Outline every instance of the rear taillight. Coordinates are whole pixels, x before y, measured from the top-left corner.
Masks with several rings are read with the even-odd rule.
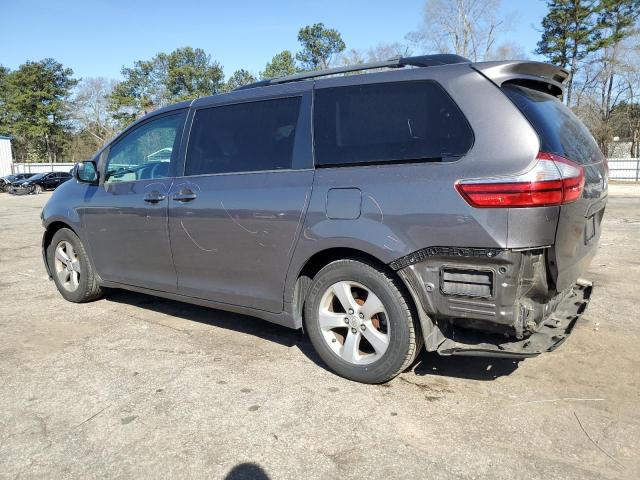
[[[532,169],[525,173],[510,177],[479,179],[460,180],[456,182],[455,186],[458,191],[471,206],[479,208],[512,208],[559,205],[572,202],[580,198],[584,185],[584,171],[583,167],[565,158],[551,153],[539,152],[536,158],[537,162]]]

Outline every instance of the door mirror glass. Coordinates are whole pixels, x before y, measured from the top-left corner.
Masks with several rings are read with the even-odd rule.
[[[97,182],[98,178],[98,173],[97,168],[95,162],[91,161],[86,161],[79,163],[75,171],[77,180],[84,183],[93,183]]]

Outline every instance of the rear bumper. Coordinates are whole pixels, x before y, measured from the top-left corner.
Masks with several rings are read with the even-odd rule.
[[[453,330],[453,338],[447,338],[437,347],[437,352],[442,355],[459,355],[497,357],[516,358],[526,358],[536,356],[544,352],[552,352],[566,340],[580,317],[588,305],[593,286],[590,282],[581,279],[575,285],[562,294],[555,310],[534,333],[521,340],[509,341],[497,335],[489,335],[466,329]]]
[[[435,248],[392,263],[412,295],[417,308],[427,350],[446,355],[465,355],[526,358],[557,348],[567,337],[588,303],[593,288],[590,282],[582,280],[561,292],[556,292],[547,282],[546,249],[540,248],[523,252],[497,249],[447,248]]]

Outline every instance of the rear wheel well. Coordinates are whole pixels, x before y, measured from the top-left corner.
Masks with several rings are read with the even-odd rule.
[[[348,259],[362,260],[388,271],[393,271],[390,267],[372,255],[355,249],[347,248],[334,248],[318,252],[311,257],[306,263],[300,272],[299,277],[304,276],[312,278],[323,268],[330,263],[337,260]]]
[[[300,272],[296,281],[293,298],[293,312],[300,324],[303,325],[303,319],[304,305],[309,288],[313,279],[318,272],[327,265],[338,260],[348,259],[359,260],[375,267],[379,268],[396,280],[398,285],[410,304],[412,308],[415,308],[412,297],[407,290],[404,283],[394,270],[374,256],[359,250],[348,248],[333,248],[318,252],[309,258]]]

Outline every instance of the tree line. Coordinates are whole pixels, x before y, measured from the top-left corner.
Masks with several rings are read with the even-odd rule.
[[[590,129],[604,154],[608,156],[614,152],[610,152],[611,141],[614,136],[631,141],[630,152],[632,156],[640,157],[640,99],[638,95],[640,88],[640,55],[638,21],[640,14],[640,0],[549,0],[547,4],[549,11],[542,23],[543,30],[536,52],[546,57],[551,62],[567,69],[570,74],[565,90],[565,101],[582,119]]]
[[[13,136],[14,157],[19,161],[78,161],[89,157],[119,130],[146,113],[175,102],[227,92],[258,80],[339,65],[360,63],[414,54],[455,53],[474,61],[508,59],[526,59],[527,55],[519,44],[513,41],[498,43],[499,38],[507,38],[516,13],[500,14],[500,0],[426,0],[421,23],[400,42],[377,45],[365,50],[348,49],[340,33],[319,23],[302,27],[298,32],[299,51],[284,50],[274,55],[257,74],[241,68],[226,77],[222,65],[201,48],[183,47],[168,53],[162,52],[122,68],[120,81],[104,78],[75,79],[71,69],[50,58],[39,61],[28,61],[13,71],[0,65],[0,133]],[[541,26],[541,36],[535,52],[571,72],[566,85],[565,101],[588,125],[604,153],[608,155],[611,139],[615,136],[631,141],[631,154],[640,157],[640,55],[638,23],[640,0],[546,0],[547,12]]]
[[[135,61],[132,66],[121,68],[122,81],[101,78],[74,79],[73,70],[50,58],[39,61],[28,61],[13,71],[0,65],[0,133],[13,136],[14,158],[20,162],[47,161],[76,161],[88,158],[117,132],[141,116],[171,103],[227,92],[258,80],[328,67],[336,55],[347,48],[339,32],[318,23],[301,28],[297,34],[301,49],[295,54],[288,50],[277,53],[257,76],[244,69],[239,69],[226,78],[221,64],[201,48],[183,47],[168,53],[158,53],[152,59]]]

